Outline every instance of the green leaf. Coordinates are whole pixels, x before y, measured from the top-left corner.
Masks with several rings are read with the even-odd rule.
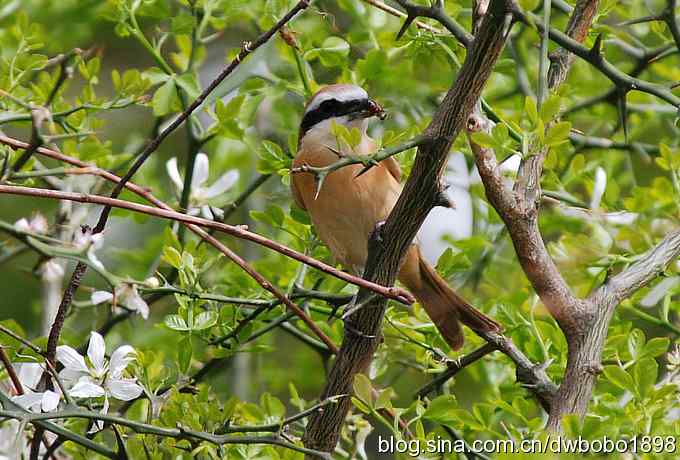
[[[175,82],[174,79],[169,79],[158,88],[155,93],[152,100],[152,105],[155,116],[162,116],[172,112],[175,106],[175,102],[177,99]]]
[[[386,408],[391,406],[392,390],[388,388],[383,390],[380,392],[375,404],[375,408],[378,409]]]
[[[552,121],[558,116],[561,109],[562,97],[556,94],[552,95],[544,101],[541,107],[540,113],[540,117],[544,124],[547,124]]]
[[[166,316],[164,320],[164,324],[169,328],[173,330],[180,331],[187,331],[191,329],[187,324],[183,317],[179,315],[174,314]]]
[[[644,356],[655,357],[662,355],[666,352],[670,344],[669,338],[665,337],[656,337],[649,340],[644,346],[642,353]]]
[[[195,317],[193,327],[194,330],[202,330],[207,329],[213,326],[217,322],[218,316],[217,312],[213,310],[202,311],[198,316]]]
[[[191,335],[187,335],[179,341],[177,345],[178,349],[177,351],[178,361],[179,368],[182,373],[186,374],[188,371],[190,366],[193,353],[193,349],[192,344]]]
[[[178,269],[181,265],[181,254],[174,247],[166,246],[163,249],[163,260],[173,267]]]
[[[524,110],[532,124],[533,127],[537,124],[538,118],[537,106],[535,100],[530,96],[526,96],[525,99]]]
[[[171,18],[171,31],[175,34],[191,34],[194,27],[196,23],[196,19],[193,15],[183,12]]]
[[[469,269],[472,265],[470,260],[464,252],[454,252],[451,248],[447,248],[439,258],[436,267],[437,271],[441,273],[444,278],[448,278],[455,273]]]
[[[198,80],[196,75],[192,73],[186,73],[175,79],[176,84],[185,92],[189,99],[194,100],[200,95],[201,91],[200,84]]]
[[[477,144],[482,147],[491,148],[495,148],[497,144],[495,138],[491,135],[483,131],[479,131],[474,133],[471,135],[473,142]]]
[[[308,51],[303,55],[306,60],[312,60],[319,58],[322,64],[326,67],[338,66],[344,63],[346,57],[349,53],[350,49],[350,45],[343,38],[331,36],[325,39],[321,46],[322,47],[312,49]]]
[[[290,163],[288,159],[279,145],[270,141],[263,141],[258,152],[259,159],[257,163],[257,169],[260,173],[265,174],[277,173],[281,170],[288,167]]]
[[[230,99],[226,104],[220,99],[218,99],[215,105],[215,112],[219,121],[222,123],[233,119],[237,117],[244,101],[246,96],[244,94],[240,94]]]
[[[370,381],[366,375],[362,374],[356,374],[354,379],[353,386],[355,396],[370,406],[372,406],[372,385]]]
[[[358,398],[354,397],[351,397],[351,400],[354,406],[356,407],[362,412],[366,414],[371,414],[371,408]]]
[[[632,359],[637,359],[642,352],[643,348],[645,344],[645,336],[643,332],[639,329],[633,329],[629,335],[627,343],[628,345],[628,350],[630,354]]]
[[[454,396],[450,395],[441,395],[432,400],[428,406],[423,416],[425,418],[441,424],[450,424],[460,419],[452,414],[458,406]]]
[[[633,367],[633,373],[640,398],[643,399],[652,391],[656,382],[658,374],[658,364],[653,358],[647,357],[639,360]]]
[[[571,127],[571,122],[561,122],[554,125],[549,128],[545,138],[544,142],[546,146],[554,146],[558,145],[567,141],[570,133]]]
[[[604,374],[610,382],[619,387],[626,390],[636,393],[636,386],[631,375],[627,371],[616,365],[609,365],[604,367]]]

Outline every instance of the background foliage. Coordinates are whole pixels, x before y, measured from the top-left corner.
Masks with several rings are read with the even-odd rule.
[[[88,273],[62,333],[62,343],[77,347],[88,342],[90,331],[104,328],[110,347],[129,342],[139,353],[130,369],[148,396],[130,404],[113,402],[112,410],[130,419],[212,433],[226,425],[267,425],[311,406],[321,391],[329,356],[322,343],[275,301],[251,320],[252,306],[219,301],[225,297],[268,300],[272,297],[235,265],[170,222],[115,210],[97,255],[112,276],[136,284],[151,309],[147,320],[124,306],[92,305],[91,293],[112,288],[92,270]],[[305,212],[294,208],[288,192],[289,172],[304,100],[321,85],[342,81],[358,83],[385,106],[391,117],[370,129],[383,145],[395,145],[420,133],[457,72],[466,50],[450,35],[411,28],[397,41],[401,21],[359,0],[319,1],[251,57],[214,92],[185,129],[176,130],[133,179],[178,208],[183,195],[168,176],[166,162],[176,156],[182,178],[199,151],[208,155],[210,172],[205,188],[233,169],[240,174],[236,185],[209,200],[194,191],[184,204],[219,216],[222,207],[229,223],[246,224],[256,232],[332,264],[328,251],[317,241]],[[51,2],[32,0],[0,2],[0,130],[26,142],[33,137],[30,107],[47,106],[50,115],[40,127],[38,137],[71,156],[123,175],[146,139],[183,109],[239,50],[242,43],[272,26],[295,2],[283,0],[128,0]],[[566,124],[541,141],[551,146],[542,183],[554,199],[542,209],[541,227],[551,253],[577,295],[584,295],[679,222],[680,162],[677,111],[666,103],[641,92],[606,96],[613,86],[597,69],[577,59],[566,84],[539,109],[535,109],[540,37],[533,28],[518,26],[483,96],[504,123],[478,142],[506,155],[526,151],[512,134],[528,138],[561,111]],[[466,354],[484,343],[468,330],[464,350],[451,352],[418,305],[409,310],[394,302],[387,313],[382,345],[368,376],[356,379],[355,412],[348,420],[337,455],[375,458],[376,433],[402,435],[377,409],[392,406],[410,425],[412,438],[458,435],[469,441],[481,438],[539,438],[546,416],[527,390],[516,384],[513,364],[498,352],[466,368],[425,400],[414,398],[414,391],[446,368],[446,360]],[[680,357],[671,354],[680,331],[680,268],[676,263],[652,286],[618,307],[608,335],[603,372],[584,422],[569,418],[564,424],[565,434],[586,437],[678,434]],[[546,363],[549,376],[559,381],[566,365],[566,343],[554,320],[545,312],[517,264],[513,249],[479,183],[472,183],[473,233],[463,240],[448,238],[437,268],[475,304],[505,324],[506,332],[533,362]],[[620,23],[662,11],[664,2],[602,1],[587,46],[602,33],[604,56],[620,69],[665,86],[680,81],[680,58],[667,26],[657,21],[633,25]],[[42,269],[46,261],[6,232],[0,241],[1,323],[41,346],[46,342],[45,312],[55,288]],[[342,321],[329,319],[334,304],[305,296],[312,288],[335,295],[353,293],[353,287],[264,248],[227,237],[222,239],[282,290],[294,293],[323,331],[338,344],[342,338]],[[299,458],[300,453],[268,445],[215,444],[137,434],[121,427],[129,458],[220,458]],[[50,234],[68,246],[80,223],[95,223],[98,213],[94,207],[1,195],[0,220],[10,225],[39,211],[47,217]],[[100,179],[54,172],[8,178],[14,184],[105,194],[111,187]],[[470,3],[446,2],[446,12],[470,31]],[[15,362],[31,360],[25,348],[3,336],[0,341]],[[60,164],[33,156],[21,172],[58,168]],[[0,162],[12,166],[24,151],[0,147]],[[563,31],[568,16],[554,3],[551,25]],[[116,435],[108,428],[94,438],[115,449]],[[467,140],[461,135],[454,146],[473,165]],[[407,175],[415,153],[411,149],[397,156]],[[75,458],[93,458],[69,442],[62,449]],[[73,268],[70,261],[57,283],[58,298]],[[65,426],[85,433],[88,421],[72,419]],[[524,0],[521,7],[540,10],[539,1]],[[645,62],[644,53],[663,48],[653,61]],[[292,423],[289,434],[296,440],[301,426]],[[87,403],[97,411],[103,401],[91,398]],[[611,138],[614,148],[593,147]],[[61,66],[53,58],[71,52]],[[121,198],[140,201],[128,191]]]

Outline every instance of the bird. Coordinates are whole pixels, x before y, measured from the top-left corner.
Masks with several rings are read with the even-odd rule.
[[[290,185],[293,198],[297,206],[307,211],[319,238],[329,249],[334,259],[355,275],[361,276],[368,256],[368,238],[378,224],[386,220],[397,201],[402,190],[400,165],[394,157],[388,157],[366,171],[363,164],[348,165],[331,172],[320,182],[308,167],[325,167],[348,155],[356,156],[369,155],[376,151],[377,143],[367,135],[368,120],[373,117],[384,119],[386,112],[362,87],[351,84],[333,84],[320,88],[307,103],[300,124],[297,153],[293,161]],[[414,241],[409,247],[399,270],[398,279],[413,295],[423,307],[440,334],[453,350],[459,350],[465,341],[461,323],[479,332],[498,332],[502,330],[500,324],[474,308],[450,286],[422,256],[418,242]],[[336,124],[351,131],[356,128],[360,134],[359,142],[352,146],[338,140]]]

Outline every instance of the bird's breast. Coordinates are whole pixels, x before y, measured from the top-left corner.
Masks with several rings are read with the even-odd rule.
[[[292,184],[302,203],[309,213],[318,235],[329,248],[337,260],[349,268],[358,271],[364,265],[367,255],[367,244],[368,238],[378,222],[386,219],[397,200],[402,187],[381,163],[357,177],[364,166],[360,164],[347,166],[328,174],[322,184],[317,197],[317,186],[314,175],[310,173],[297,173],[292,175]],[[317,149],[301,148],[294,162],[294,167],[305,165],[320,167],[329,166],[340,158],[328,148]]]

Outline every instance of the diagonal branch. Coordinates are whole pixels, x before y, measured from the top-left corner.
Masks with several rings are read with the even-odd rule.
[[[440,23],[465,47],[469,48],[472,42],[473,38],[462,26],[446,14],[442,0],[438,0],[431,6],[418,5],[406,0],[395,0],[405,10],[407,15],[403,25],[397,35],[397,40],[401,37],[417,17],[424,17],[436,20]]]
[[[650,250],[638,257],[636,262],[610,279],[591,294],[590,300],[599,305],[605,301],[619,303],[623,300],[632,296],[635,292],[648,284],[662,273],[671,262],[680,257],[680,228],[667,235],[663,240]]]
[[[554,28],[549,28],[548,33],[550,39],[559,45],[565,50],[579,57],[594,67],[615,84],[620,91],[626,92],[635,90],[653,95],[671,104],[676,108],[680,108],[680,98],[676,96],[665,86],[653,83],[633,77],[622,71],[605,59],[598,49],[589,49],[570,36]],[[514,10],[515,19],[529,25],[534,25],[541,33],[545,33],[545,27],[536,16],[531,13],[526,13],[518,7]]]
[[[245,42],[241,50],[231,62],[179,116],[146,145],[132,166],[114,188],[111,194],[112,199],[118,197],[129,181],[149,157],[169,135],[187,120],[191,115],[219,85],[226,78],[238,67],[241,62],[278,32],[285,24],[310,5],[311,0],[301,0],[271,28],[262,34],[254,42]],[[76,291],[87,269],[85,264],[79,263],[74,270],[63,296],[49,334],[47,352],[48,360],[53,363],[57,345],[66,315]],[[100,233],[105,227],[111,211],[111,207],[105,206],[92,233]]]
[[[467,117],[477,102],[505,43],[510,29],[512,4],[510,0],[493,0],[459,73],[424,134],[433,140],[429,143],[419,146],[412,172],[395,206],[385,224],[378,228],[369,242],[369,256],[363,277],[382,284],[392,285],[395,280],[401,259],[430,210],[440,202],[441,179],[450,147],[460,131],[464,129]],[[354,376],[367,368],[378,345],[385,304],[383,299],[377,298],[346,320],[343,344],[328,378],[322,399],[333,395],[350,393]],[[333,451],[351,402],[343,400],[336,405],[311,417],[303,439],[307,447],[324,451]],[[371,296],[371,292],[361,289],[355,303],[362,303]]]

